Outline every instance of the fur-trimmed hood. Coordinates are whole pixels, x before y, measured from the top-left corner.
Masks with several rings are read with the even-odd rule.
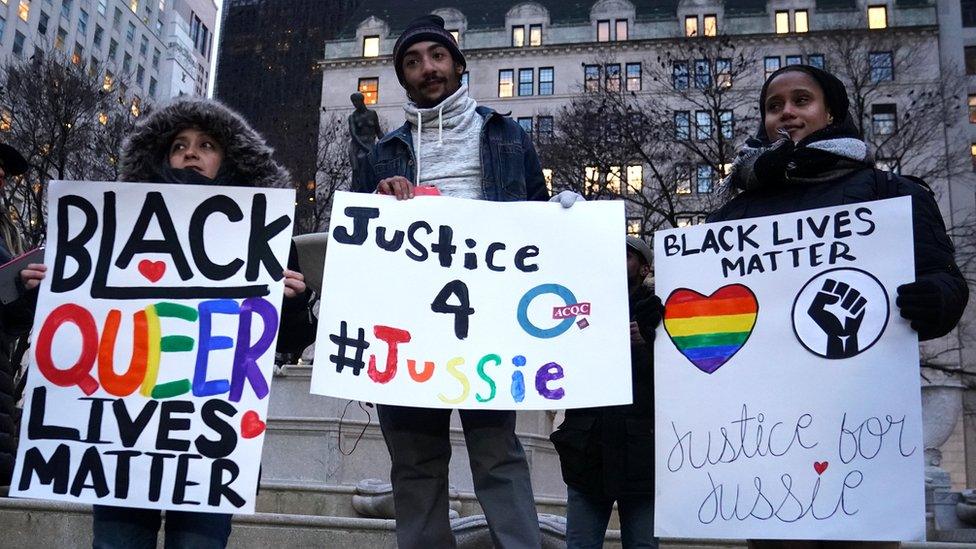
[[[273,150],[255,130],[251,128],[242,116],[217,101],[198,98],[182,98],[173,101],[154,111],[141,121],[127,137],[123,145],[120,161],[120,180],[135,182],[162,182],[161,172],[164,166],[168,165],[167,154],[173,139],[183,129],[194,127],[210,135],[220,143],[225,151],[221,172],[227,173],[230,180],[240,186],[291,188],[292,184],[289,172],[273,160]]]

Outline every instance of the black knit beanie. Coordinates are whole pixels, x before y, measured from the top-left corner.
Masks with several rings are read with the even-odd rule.
[[[393,54],[396,74],[401,85],[405,85],[402,65],[404,56],[411,46],[419,42],[428,41],[436,42],[446,47],[451,53],[454,62],[466,68],[466,60],[461,52],[455,39],[445,28],[445,21],[438,15],[425,15],[415,19],[409,23],[394,45]]]
[[[765,131],[765,102],[769,85],[778,76],[789,71],[803,72],[815,80],[823,91],[826,105],[834,121],[828,128],[835,126],[844,133],[857,132],[849,113],[849,100],[845,86],[838,78],[830,73],[819,68],[808,65],[797,64],[783,67],[774,72],[767,78],[762,87],[759,101],[760,123],[756,137],[763,141],[768,141]]]

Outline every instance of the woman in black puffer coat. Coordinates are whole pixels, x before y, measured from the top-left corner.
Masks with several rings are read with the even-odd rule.
[[[916,281],[898,287],[897,307],[923,340],[944,336],[952,330],[960,319],[968,299],[968,287],[954,259],[954,251],[938,207],[929,188],[920,180],[875,169],[867,147],[848,113],[848,97],[844,86],[835,76],[814,67],[793,64],[775,72],[766,80],[760,95],[760,112],[763,124],[753,139],[748,140],[738,156],[726,184],[738,193],[730,202],[709,216],[708,221],[719,222],[905,196],[912,198]],[[748,542],[756,549],[898,547],[899,543],[879,542],[801,542],[765,540]]]

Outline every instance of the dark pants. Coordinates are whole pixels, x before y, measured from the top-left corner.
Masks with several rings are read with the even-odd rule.
[[[396,513],[396,534],[399,549],[454,548],[455,544],[449,521],[448,471],[451,454],[450,429],[451,410],[384,406],[378,406],[379,422],[392,459],[391,477]],[[541,543],[539,526],[525,453],[515,433],[515,412],[503,411],[459,410],[468,451],[475,492],[485,514],[493,542],[500,549],[539,548]]]
[[[598,549],[603,547],[606,531],[613,508],[614,500],[607,498],[590,496],[571,487],[567,487],[568,496],[567,507],[567,528],[566,535],[567,549]],[[659,541],[653,536],[654,495],[644,496],[625,496],[616,500],[621,528],[621,541],[623,549],[657,549]]]
[[[161,521],[161,510],[141,509],[93,505],[93,549],[155,549]],[[166,511],[165,532],[165,549],[225,549],[231,530],[232,515],[194,512]]]

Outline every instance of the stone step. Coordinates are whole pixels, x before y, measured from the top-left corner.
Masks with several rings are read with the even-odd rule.
[[[329,547],[341,547],[345,549],[391,549],[395,546],[394,521],[390,520],[261,513],[247,516],[235,516],[233,529],[228,546],[237,549]],[[0,530],[3,534],[2,547],[31,547],[88,548],[92,545],[90,506],[81,504],[9,498],[0,498]],[[680,540],[666,539],[660,544],[663,549],[743,549],[745,542],[730,540]],[[913,542],[902,544],[903,549],[972,549],[972,544],[957,543]],[[620,548],[619,532],[611,529],[608,533],[606,548]],[[461,548],[481,546],[463,544]]]

